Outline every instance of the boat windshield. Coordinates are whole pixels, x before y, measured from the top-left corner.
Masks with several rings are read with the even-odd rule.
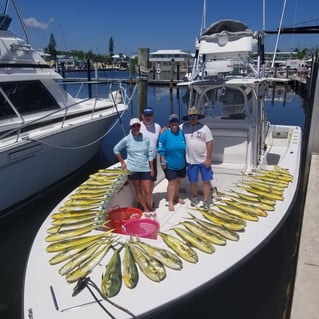
[[[15,112],[8,101],[9,100],[16,110],[18,112],[22,115],[24,115],[50,110],[59,109],[60,107],[56,101],[50,93],[41,82],[37,80],[38,81],[29,81],[9,82],[1,83],[0,87],[6,95],[4,96],[1,92],[0,97],[0,118],[6,118],[16,116]]]
[[[247,115],[251,112],[251,107],[248,106],[251,105],[251,96],[246,96],[246,100],[244,93],[236,88],[224,87],[215,88],[206,90],[205,92],[200,95],[199,100],[195,104],[199,106],[200,112],[206,116],[212,116],[213,118],[228,119],[245,119]]]

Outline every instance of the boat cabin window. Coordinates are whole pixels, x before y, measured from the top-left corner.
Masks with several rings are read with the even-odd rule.
[[[220,88],[215,88],[206,92],[201,102],[200,101],[202,112],[207,116],[211,116],[215,118],[228,119],[245,119],[246,115],[245,98],[242,92],[239,90],[227,87],[218,87]]]
[[[2,83],[1,86],[7,97],[11,102],[18,112],[22,115],[50,110],[59,109],[60,107],[56,101],[50,93],[40,81],[23,81],[19,82],[10,82]],[[0,118],[11,117],[16,115],[14,111],[8,102],[5,96],[0,93]]]
[[[222,91],[220,96],[219,97],[219,101],[221,105],[221,117],[224,119],[242,119],[246,117],[245,112],[245,107],[244,102],[245,102],[243,94],[239,91],[235,89],[230,88],[226,88],[221,90]]]

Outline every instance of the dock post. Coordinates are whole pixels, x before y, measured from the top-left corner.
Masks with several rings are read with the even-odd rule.
[[[88,82],[92,81],[91,80],[91,76],[90,61],[91,60],[87,59],[87,74]],[[92,98],[92,90],[91,83],[88,83],[88,97],[91,98]]]
[[[171,60],[171,64],[170,79],[170,84],[169,89],[172,90],[173,86],[174,70],[175,63],[174,59]]]
[[[61,67],[62,77],[65,78],[65,67],[64,62],[61,62]]]
[[[155,79],[156,69],[155,68],[155,64],[154,62],[152,69],[153,75],[152,79],[153,78],[154,81]]]
[[[139,48],[138,51],[138,68],[139,72],[138,83],[138,117],[141,118],[141,116],[143,108],[147,106],[147,93],[148,75],[147,77],[148,71],[149,53],[149,49],[147,48]]]

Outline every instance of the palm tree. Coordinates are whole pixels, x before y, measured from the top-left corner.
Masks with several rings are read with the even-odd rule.
[[[112,57],[114,53],[114,42],[112,37],[110,37],[109,42],[109,56]]]

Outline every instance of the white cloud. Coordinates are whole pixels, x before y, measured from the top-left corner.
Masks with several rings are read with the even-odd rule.
[[[32,17],[28,18],[25,18],[24,21],[27,27],[38,29],[45,30],[49,28],[50,23],[54,21],[55,20],[51,18],[47,23],[41,22],[36,19]]]

